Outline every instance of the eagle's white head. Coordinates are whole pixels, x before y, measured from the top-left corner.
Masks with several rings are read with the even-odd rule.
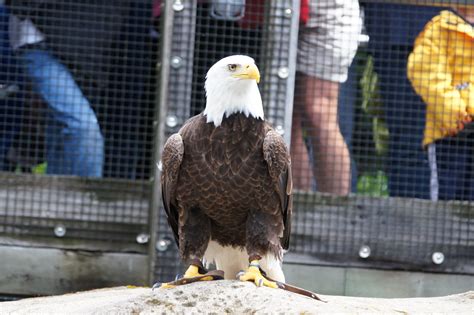
[[[223,58],[212,66],[207,73],[205,85],[206,95],[206,107],[204,111],[208,123],[213,122],[216,127],[220,126],[224,117],[228,117],[235,113],[241,113],[259,119],[264,119],[263,109],[261,96],[257,84],[260,79],[260,74],[253,58],[243,55],[234,55]]]

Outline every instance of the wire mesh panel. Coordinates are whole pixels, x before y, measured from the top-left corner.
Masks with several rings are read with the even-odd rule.
[[[471,112],[473,70],[472,66],[474,7],[466,1],[309,1],[308,21],[300,27],[291,150],[296,190],[293,259],[316,263],[327,263],[369,267],[472,273],[472,244],[473,192]]]
[[[148,217],[150,193],[149,181],[151,168],[156,71],[157,31],[153,26],[151,1],[104,1],[98,0],[74,1],[11,1],[0,5],[1,64],[0,69],[1,90],[0,121],[0,183],[0,237],[60,237],[66,240],[74,239],[136,243],[137,234],[148,233]]]
[[[380,1],[292,1],[287,3],[270,1],[221,1],[173,2],[173,29],[164,29],[171,37],[168,109],[166,116],[166,137],[176,131],[188,117],[201,112],[205,106],[204,81],[208,68],[222,57],[233,54],[248,54],[255,58],[264,78],[260,87],[267,117],[291,144],[294,191],[294,217],[290,250],[286,260],[299,263],[464,273],[472,273],[473,246],[472,169],[472,79],[472,28],[474,7],[467,1],[432,0]],[[182,268],[174,263],[179,260],[162,211],[158,241],[160,249],[154,276],[160,279],[170,278]],[[438,46],[428,48],[435,41]]]
[[[471,249],[473,245],[472,209],[468,203],[457,201],[439,201],[436,205],[427,200],[399,198],[380,198],[363,196],[337,197],[324,195],[298,194],[295,201],[297,211],[293,226],[292,250],[288,255],[286,261],[308,264],[363,267],[402,270],[421,270],[435,272],[448,272],[472,274],[474,271],[472,263],[473,255]]]

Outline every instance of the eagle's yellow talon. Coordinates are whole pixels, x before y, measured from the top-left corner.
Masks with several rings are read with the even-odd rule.
[[[243,274],[239,274],[239,280],[244,281],[252,281],[256,284],[255,285],[259,287],[264,286],[272,288],[278,288],[276,282],[270,281],[263,276],[260,271],[260,269],[258,266],[258,261],[252,261],[247,271]]]
[[[186,271],[183,277],[184,278],[195,278],[193,277],[203,276],[204,274],[199,273],[199,269],[198,267],[194,265],[190,265]],[[203,280],[207,278],[208,277],[201,279]],[[212,277],[211,278],[212,280]]]
[[[211,276],[207,276],[209,277],[205,277],[200,280],[201,281],[211,281],[215,279]]]
[[[192,278],[197,277],[205,275],[200,273],[199,274],[199,269],[198,267],[194,265],[190,265],[186,271],[183,277],[184,278]],[[206,276],[208,277],[204,277],[199,281],[211,281],[215,279],[211,276]]]
[[[186,281],[181,281],[181,283],[179,284],[174,283],[178,280],[189,279],[202,276],[206,275],[204,274],[199,273],[199,267],[195,265],[190,265],[186,271],[182,278],[178,279],[174,282],[164,283],[160,285],[159,284],[155,284],[154,288],[159,286],[160,289],[167,289],[174,288],[178,285],[188,284],[187,283]],[[206,276],[200,279],[198,280],[200,281],[210,281],[214,280],[214,276]]]
[[[169,289],[177,287],[174,285],[172,285],[168,283],[163,283],[160,287],[160,289]]]

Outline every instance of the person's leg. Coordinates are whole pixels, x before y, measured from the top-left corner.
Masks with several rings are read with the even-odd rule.
[[[314,151],[314,173],[317,183],[318,191],[331,193],[341,195],[349,194],[351,186],[350,157],[348,148],[339,128],[338,119],[338,103],[339,83],[325,80],[309,76],[305,76],[305,110],[307,114],[307,118],[311,125],[308,129]]]
[[[354,61],[349,68],[347,81],[341,84],[339,88],[338,105],[338,122],[340,130],[349,150],[351,157],[351,192],[357,192],[357,183],[358,177],[357,166],[354,157],[352,154],[352,142],[355,123],[355,111],[357,99],[357,86],[358,82],[357,75],[357,63]]]
[[[358,1],[349,1],[329,3],[316,1],[310,3],[310,16],[306,26],[300,30],[298,44],[297,71],[303,73],[302,80],[303,92],[305,114],[304,119],[308,122],[305,128],[311,141],[312,159],[315,178],[318,191],[342,195],[348,194],[351,189],[350,157],[347,145],[341,133],[338,123],[338,109],[339,85],[347,80],[347,72],[356,53],[361,26]]]
[[[96,116],[90,104],[66,67],[59,62],[53,55],[46,51],[38,50],[31,50],[23,52],[23,57],[26,62],[26,71],[32,81],[34,90],[47,102],[51,120],[47,130],[47,157],[49,174],[64,174],[91,177],[102,177],[104,142]]]
[[[293,184],[296,189],[307,191],[312,190],[312,186],[313,172],[309,157],[308,147],[307,146],[304,139],[303,126],[303,120],[305,115],[304,104],[304,81],[300,80],[301,77],[298,73],[295,85],[295,94],[293,116],[292,122],[291,145],[290,149],[292,162],[292,170]]]
[[[467,154],[471,151],[467,146],[464,138],[456,137],[451,137],[436,141],[436,158],[439,182],[439,200],[465,200],[469,197],[464,193],[465,189],[469,184],[466,175],[469,169],[470,156]]]
[[[468,166],[465,175],[466,180],[467,184],[465,190],[465,192],[466,200],[473,201],[474,201],[474,134],[470,134],[467,138],[466,142],[467,150],[468,162],[467,160]]]

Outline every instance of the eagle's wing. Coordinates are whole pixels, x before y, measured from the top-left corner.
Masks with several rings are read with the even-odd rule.
[[[269,173],[274,183],[274,186],[280,198],[281,208],[284,226],[283,236],[281,238],[281,244],[284,249],[288,249],[291,229],[292,199],[292,186],[291,163],[289,152],[283,139],[276,131],[270,129],[266,134],[263,144],[263,152],[265,161],[267,162]]]
[[[179,248],[178,223],[178,219],[179,217],[178,210],[174,196],[178,180],[178,176],[184,153],[184,144],[180,134],[176,133],[176,134],[171,135],[165,143],[162,155],[162,165],[161,184],[163,204],[167,215],[169,225],[171,226],[176,242]]]

